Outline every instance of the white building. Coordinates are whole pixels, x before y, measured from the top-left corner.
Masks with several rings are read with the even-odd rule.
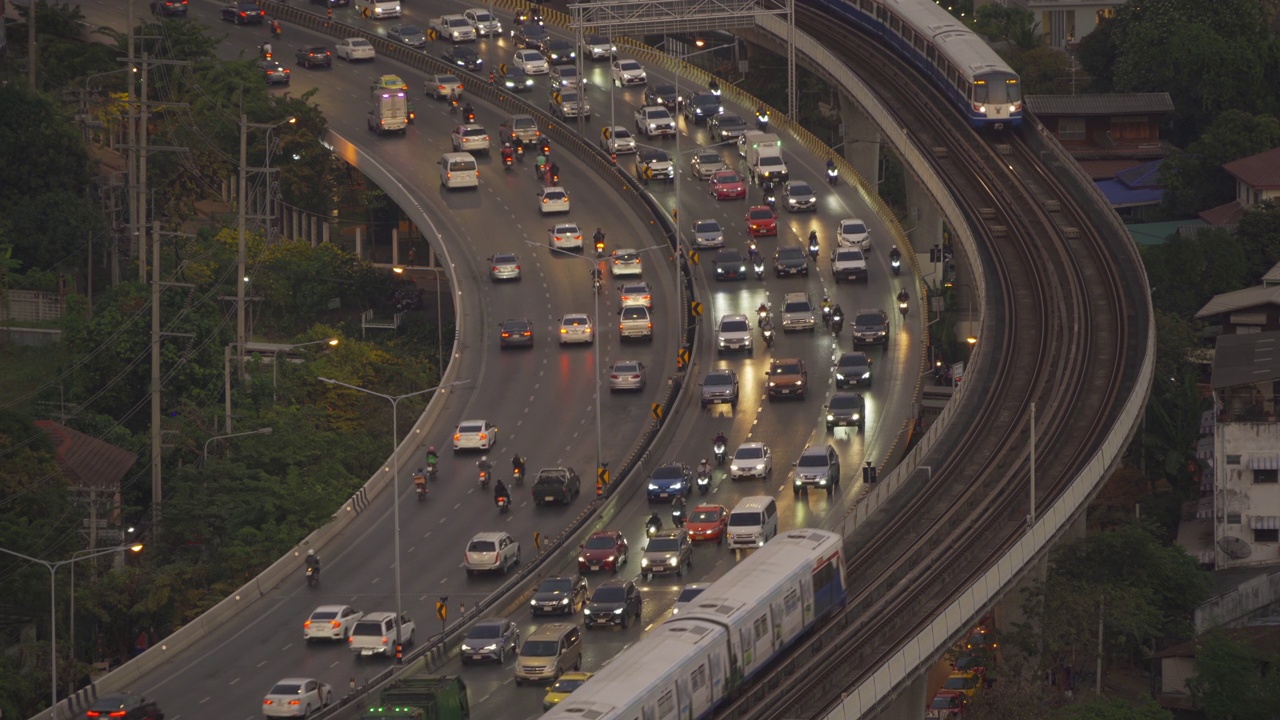
[[[987,4],[994,4],[1021,7],[1031,10],[1051,46],[1060,48],[1077,43],[1096,28],[1100,22],[1114,16],[1117,10],[1126,0],[988,0],[984,2],[980,0],[975,4],[975,8]]]

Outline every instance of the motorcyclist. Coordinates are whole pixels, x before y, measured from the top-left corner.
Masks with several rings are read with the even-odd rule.
[[[517,475],[521,475],[524,473],[525,465],[524,459],[517,454],[514,454],[512,458],[512,464],[513,474]]]
[[[697,477],[709,477],[711,473],[711,464],[704,458],[697,467]]]
[[[840,305],[837,302],[832,309],[832,321],[835,322],[843,323],[845,316]]]
[[[504,144],[501,150],[501,155],[503,162],[509,164],[513,161],[514,157],[513,149],[509,143],[504,143]]]
[[[309,549],[305,561],[305,567],[309,570],[311,570],[316,577],[320,574],[320,559],[314,549]]]
[[[676,517],[685,518],[686,510],[687,501],[683,495],[677,495],[672,502],[672,511],[673,521]]]
[[[269,42],[265,43],[261,46],[262,53],[265,59],[270,59],[272,56],[272,47]]]
[[[898,293],[897,298],[899,304],[907,303],[909,300],[909,292],[904,288]]]
[[[549,140],[543,137],[539,147],[542,155],[549,155],[551,151]]]
[[[459,98],[456,89],[451,89],[448,99],[450,105],[449,114],[457,114],[459,107]]]
[[[277,38],[281,37],[282,33],[282,28],[278,20],[272,20],[270,23],[270,30],[273,36]]]
[[[826,163],[826,167],[828,174],[832,174],[836,170],[836,166],[835,162],[833,158],[829,158]]]
[[[546,155],[540,152],[535,159],[535,168],[539,177],[541,178],[546,169],[547,161]]]
[[[416,489],[419,494],[425,494],[426,490],[426,477],[421,468],[413,473],[413,481]]]
[[[900,262],[901,258],[901,253],[895,243],[892,247],[889,253],[890,260],[896,262]]]
[[[594,242],[597,250],[603,250],[606,236],[601,227],[598,227],[593,237]]]
[[[464,117],[469,119],[474,118],[475,111],[472,105],[469,102],[464,105],[463,110]]]
[[[524,142],[521,138],[517,137],[514,141],[514,145],[516,153],[517,159],[522,162],[525,153]]]
[[[492,463],[487,459],[487,455],[484,455],[476,464],[483,478],[487,478],[490,474],[492,469]]]
[[[763,323],[769,320],[769,310],[767,304],[763,303],[757,308],[757,313],[759,320],[759,322]]]
[[[662,529],[662,521],[657,512],[655,511],[646,522],[646,529],[650,534],[654,534]]]
[[[439,457],[437,452],[434,446],[429,446],[425,456],[426,462],[429,466],[433,466],[438,463]]]
[[[709,83],[708,87],[713,94],[720,95],[720,86],[717,80],[713,78]]]
[[[550,176],[554,181],[558,181],[559,177],[559,172],[560,170],[558,164],[554,163],[554,162],[550,164],[549,169]]]
[[[727,439],[723,432],[724,431],[718,431],[714,438],[713,442],[713,446],[727,446]]]
[[[494,499],[495,505],[499,504],[504,497],[509,504],[510,501],[510,494],[507,487],[502,480],[497,480],[494,487]]]
[[[818,235],[816,230],[811,230],[808,237],[808,241],[811,247],[818,244]]]
[[[828,296],[824,295],[821,302],[821,310],[824,318],[829,318],[831,313],[831,302]]]

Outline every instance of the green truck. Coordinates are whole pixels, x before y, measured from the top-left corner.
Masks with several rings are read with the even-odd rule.
[[[470,716],[466,685],[460,677],[417,677],[398,680],[379,694],[378,703],[369,707],[361,716],[361,720],[469,720]]]

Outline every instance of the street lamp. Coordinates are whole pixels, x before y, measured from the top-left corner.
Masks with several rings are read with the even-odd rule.
[[[268,435],[273,433],[273,427],[265,427],[250,431],[221,435],[209,438],[205,443],[202,455],[202,466],[207,464],[207,459],[209,444],[216,440],[255,434]]]
[[[50,708],[51,716],[55,711],[58,700],[57,687],[56,624],[56,570],[61,566],[71,564],[77,561],[127,549],[136,553],[142,550],[143,544],[128,545],[89,551],[85,554],[78,553],[69,559],[55,562],[46,561],[0,547],[1,552],[44,566],[50,571],[50,593],[51,607],[50,630],[51,662],[51,703]]]
[[[319,344],[327,344],[330,346],[337,346],[340,342],[339,338],[335,337],[331,337],[325,339],[280,347],[275,349],[273,356],[273,403],[276,403],[277,375],[277,368],[279,360],[279,352],[286,350],[290,350],[302,347]]]
[[[76,651],[74,643],[75,633],[75,563],[70,562],[70,601],[69,624],[69,643],[71,657],[74,661]],[[143,546],[137,542],[106,549],[119,551],[128,550],[139,553]],[[81,550],[73,553],[72,561],[91,556],[96,551],[92,550]],[[126,532],[131,534],[136,530],[130,526]]]
[[[270,130],[284,124],[296,123],[296,117],[291,116],[273,123],[249,123],[246,115],[242,112],[239,117],[240,135],[239,140],[238,209],[237,289],[237,348],[238,375],[243,383],[244,377],[244,361],[246,337],[245,316],[245,287],[248,280],[246,273],[247,167],[247,140],[249,128],[264,128]]]
[[[398,452],[399,439],[398,432],[398,404],[401,400],[468,382],[468,380],[461,380],[414,392],[395,396],[380,393],[329,378],[319,377],[320,382],[336,385],[384,399],[391,403],[393,415],[392,475],[391,480],[393,499],[394,557],[393,561],[396,614],[396,663],[400,664],[402,643],[401,630],[402,606],[401,595],[399,491],[398,486],[399,471]]]

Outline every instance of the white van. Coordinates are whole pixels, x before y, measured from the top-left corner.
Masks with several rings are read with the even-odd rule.
[[[363,16],[367,10],[369,18],[378,19],[397,17],[401,17],[402,13],[401,4],[399,0],[358,0],[360,11]]]
[[[469,153],[459,152],[450,152],[442,155],[440,161],[440,182],[447,189],[478,187],[479,170],[474,156]]]
[[[774,498],[767,496],[754,496],[745,498],[736,505],[729,515],[727,531],[728,539],[728,547],[732,549],[761,547],[778,532],[778,510]]]

